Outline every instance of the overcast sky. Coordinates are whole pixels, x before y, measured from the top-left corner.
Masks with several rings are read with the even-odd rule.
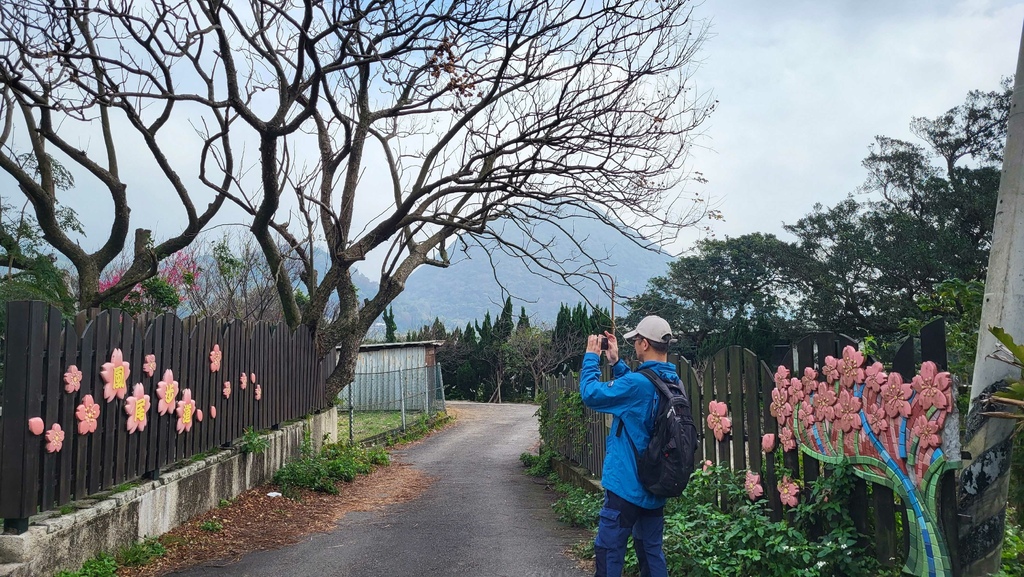
[[[769,2],[762,0],[707,1],[698,11],[711,18],[713,35],[704,46],[705,61],[697,74],[700,89],[712,90],[720,105],[706,126],[705,149],[695,151],[692,165],[709,179],[705,190],[716,198],[727,220],[713,226],[718,237],[763,231],[789,238],[781,228],[809,212],[814,203],[835,204],[863,182],[865,174],[860,164],[876,134],[914,141],[908,127],[912,116],[936,116],[963,102],[968,90],[996,90],[1001,77],[1014,73],[1024,17],[1024,1],[942,0],[857,1],[799,0]]]
[[[713,225],[718,238],[760,231],[788,237],[781,228],[808,213],[815,202],[834,205],[864,181],[864,172],[860,164],[876,134],[913,140],[908,124],[913,116],[936,116],[963,102],[968,90],[995,90],[1001,77],[1013,74],[1024,20],[1024,0],[709,0],[695,9],[697,17],[711,20],[711,34],[702,51],[703,62],[695,77],[698,91],[709,91],[720,101],[692,155],[692,166],[710,181],[705,185],[692,184],[692,191],[711,195],[726,220]],[[180,231],[184,223],[183,209],[172,194],[155,195],[146,184],[151,168],[122,160],[125,173],[137,172],[128,189],[133,208],[132,227],[152,228],[158,241]],[[69,200],[89,233],[83,245],[102,242],[110,228],[109,197],[94,186],[85,185]],[[168,127],[171,139],[178,130],[183,143],[194,138],[193,127],[184,123]],[[681,252],[693,245],[697,232],[682,235],[671,251]],[[167,149],[171,155],[194,157],[198,152],[185,145]],[[227,208],[217,221],[238,222],[238,211]],[[379,262],[358,267],[373,278]],[[245,151],[246,160],[255,156],[254,147]],[[83,140],[83,148],[97,144]],[[224,229],[211,232],[216,239]]]

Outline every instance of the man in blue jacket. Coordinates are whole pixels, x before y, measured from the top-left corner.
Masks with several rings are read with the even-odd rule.
[[[622,571],[628,536],[632,534],[642,577],[667,577],[667,568],[662,548],[665,499],[647,492],[639,480],[634,446],[641,451],[646,448],[653,427],[658,393],[653,383],[641,373],[631,371],[619,357],[618,341],[613,333],[605,332],[604,336],[608,341],[605,353],[613,372],[613,381],[600,382],[601,335],[590,335],[580,374],[580,392],[585,405],[596,411],[613,415],[611,431],[606,440],[606,455],[603,466],[602,484],[606,492],[595,543],[596,577],[619,577]],[[677,378],[676,367],[667,362],[668,345],[674,340],[669,324],[658,316],[648,316],[641,321],[634,330],[625,334],[624,339],[632,344],[641,363],[637,370],[651,369],[669,383]]]

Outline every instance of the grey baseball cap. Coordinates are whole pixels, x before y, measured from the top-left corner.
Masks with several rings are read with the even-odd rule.
[[[654,342],[669,344],[675,341],[669,323],[659,316],[651,315],[641,320],[634,330],[624,334],[624,339],[628,341],[639,335],[648,340]]]

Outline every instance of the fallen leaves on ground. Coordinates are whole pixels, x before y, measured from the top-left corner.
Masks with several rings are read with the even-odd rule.
[[[228,564],[253,551],[272,549],[296,543],[310,533],[330,531],[345,514],[355,511],[375,511],[392,504],[407,502],[421,495],[434,480],[406,463],[393,463],[348,483],[338,483],[339,494],[333,495],[302,490],[299,501],[283,497],[268,497],[267,493],[278,490],[274,485],[264,485],[244,492],[226,506],[207,511],[159,538],[168,553],[143,567],[124,567],[118,570],[118,577],[153,577],[201,564]],[[221,530],[211,531],[202,528],[205,523],[207,527],[221,526]]]

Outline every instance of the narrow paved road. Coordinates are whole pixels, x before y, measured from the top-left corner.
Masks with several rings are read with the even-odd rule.
[[[396,576],[461,577],[585,577],[563,551],[586,534],[560,524],[550,507],[554,495],[534,479],[525,475],[518,456],[535,445],[538,437],[535,407],[527,405],[489,405],[466,403],[449,403],[459,416],[455,425],[395,454],[396,459],[410,464],[438,480],[418,499],[370,513],[351,513],[345,516],[334,531],[286,548],[249,554],[234,564],[224,567],[199,567],[174,575],[194,577],[221,576],[283,576],[392,577]]]

